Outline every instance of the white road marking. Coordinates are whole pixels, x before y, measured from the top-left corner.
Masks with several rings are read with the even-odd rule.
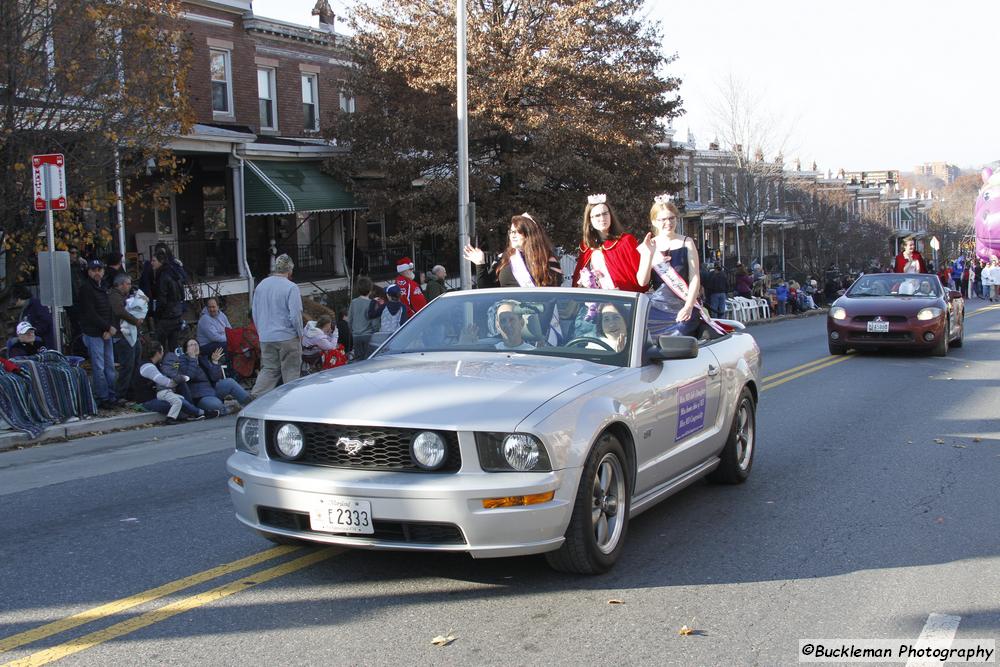
[[[933,613],[930,614],[920,635],[917,640],[918,645],[934,648],[946,649],[950,648],[956,634],[961,618],[960,616]],[[906,662],[906,667],[929,667],[942,664],[941,662],[932,658],[912,658]]]

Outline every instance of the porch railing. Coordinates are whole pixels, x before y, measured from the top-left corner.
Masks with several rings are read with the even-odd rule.
[[[176,258],[181,261],[192,280],[232,277],[239,275],[237,260],[237,239],[192,239],[190,240],[168,241],[158,242],[167,246]],[[155,245],[138,249],[146,261],[155,253]]]

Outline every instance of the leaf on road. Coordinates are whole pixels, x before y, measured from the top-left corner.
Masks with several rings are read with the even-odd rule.
[[[913,441],[908,439],[907,444],[913,444]]]
[[[944,444],[944,440],[939,438],[935,438],[934,441],[937,444]]]
[[[431,640],[432,644],[438,646],[446,646],[453,642],[458,638],[451,634],[451,629],[445,636],[438,635]]]
[[[686,636],[692,635],[696,631],[685,624],[679,629],[679,635]]]
[[[611,605],[620,605],[624,604],[624,601],[620,599],[609,599],[607,603]]]
[[[938,516],[940,517],[935,518],[934,522],[937,524],[942,524],[946,521],[945,520],[943,516]]]
[[[979,437],[975,437],[971,439],[973,440],[972,441],[977,443],[982,441],[983,440]]]

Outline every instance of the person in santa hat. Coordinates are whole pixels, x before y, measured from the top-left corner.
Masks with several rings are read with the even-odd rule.
[[[423,294],[418,283],[414,279],[414,262],[408,257],[403,257],[397,261],[397,276],[394,283],[400,290],[400,299],[407,309],[407,318],[411,317],[427,304],[427,299]]]

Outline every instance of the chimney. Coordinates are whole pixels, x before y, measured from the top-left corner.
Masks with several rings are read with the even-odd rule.
[[[312,10],[311,15],[319,17],[319,29],[324,32],[335,33],[335,15],[329,3],[329,0],[317,0],[316,4]]]

